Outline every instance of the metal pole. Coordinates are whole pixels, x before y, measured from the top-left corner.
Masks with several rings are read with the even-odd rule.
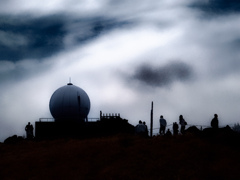
[[[152,100],[151,108],[151,112],[150,125],[150,137],[152,137],[153,133],[153,102]]]

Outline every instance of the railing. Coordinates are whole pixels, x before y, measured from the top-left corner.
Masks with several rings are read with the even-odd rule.
[[[54,118],[39,118],[39,122],[54,122]]]
[[[53,122],[56,120],[53,118],[39,118],[39,122]],[[96,121],[100,119],[98,118],[88,118],[88,122],[95,122]]]
[[[106,119],[115,118],[120,118],[120,113],[102,113],[102,111],[100,111],[100,118],[87,118],[86,122],[94,122],[102,119],[103,118],[108,118]],[[53,118],[39,118],[39,122],[53,122],[56,120]]]
[[[111,118],[120,118],[120,113],[102,113],[102,111],[100,111],[100,119],[104,118],[108,118],[106,119]]]
[[[88,122],[94,122],[100,119],[98,118],[88,118]]]
[[[210,126],[202,125],[198,125],[188,124],[184,127],[186,127],[186,129],[192,126],[196,126],[199,130],[202,130],[204,128],[210,128]],[[173,124],[170,124],[166,126],[166,131],[169,129],[171,133],[173,133],[173,129],[172,128]],[[160,127],[158,128],[153,128],[153,132],[154,130],[153,135],[159,135],[159,131]],[[179,124],[179,130],[181,126]],[[149,130],[150,132],[150,129]]]
[[[102,118],[113,118],[120,117],[120,113],[111,113],[107,114],[107,113],[104,114],[100,113],[100,118],[88,118],[88,122],[95,122],[101,119]],[[186,127],[186,129],[192,126],[196,126],[199,130],[203,130],[205,128],[211,128],[211,126],[203,125],[199,125],[187,124]],[[39,122],[53,122],[55,121],[54,118],[39,118]],[[153,128],[153,135],[159,135],[159,131],[160,127],[156,128]],[[174,124],[170,124],[166,126],[166,132],[169,129],[172,134],[173,132],[172,125]],[[235,124],[230,124],[229,126],[232,128]],[[226,126],[224,126],[219,126],[219,128],[222,128]],[[148,127],[148,131],[150,132],[150,130]],[[180,126],[179,124],[179,128],[180,130]]]
[[[188,124],[184,127],[187,127],[184,129],[190,128],[188,127],[196,126],[199,130],[203,130],[205,128],[211,128],[210,124],[209,126],[207,125],[198,125]],[[160,127],[156,128],[153,128],[153,135],[159,135],[159,131]],[[169,129],[172,134],[173,132],[172,125],[174,124],[170,124],[166,126],[166,131]],[[222,128],[227,126],[219,126],[219,128]],[[232,128],[233,126],[233,124],[228,125]],[[179,131],[181,127],[179,124]],[[150,129],[147,130],[150,132]]]

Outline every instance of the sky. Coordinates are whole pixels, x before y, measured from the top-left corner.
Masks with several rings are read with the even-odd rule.
[[[169,125],[177,121],[181,113],[189,125],[196,125],[209,126],[214,114],[219,114],[219,126],[233,125],[240,122],[240,85],[239,81],[240,77],[240,0],[183,0],[179,1],[171,0],[121,0],[88,0],[84,1],[72,0],[37,0],[33,1],[21,0],[1,0],[0,5],[0,141],[15,134],[21,136],[25,135],[24,129],[28,121],[33,124],[41,118],[51,118],[49,103],[51,96],[55,90],[67,84],[70,77],[72,83],[86,91],[91,101],[91,108],[88,118],[98,118],[100,110],[104,113],[120,113],[122,118],[127,119],[130,124],[137,125],[139,120],[145,121],[150,127],[150,119],[151,101],[154,105],[153,112],[153,128],[159,128],[159,116],[163,115]]]

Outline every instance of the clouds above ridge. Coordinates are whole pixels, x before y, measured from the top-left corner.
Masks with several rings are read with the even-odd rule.
[[[107,19],[103,17],[79,18],[73,18],[71,19],[65,16],[58,15],[49,16],[36,18],[30,18],[23,16],[19,18],[25,19],[19,21],[18,18],[11,16],[2,16],[0,23],[0,60],[11,60],[16,61],[22,59],[36,58],[39,59],[45,58],[57,53],[65,48],[69,48],[76,45],[80,46],[84,43],[90,41],[98,36],[102,33],[106,33],[110,30],[123,27],[128,25],[130,23],[125,21],[119,22],[113,19]]]
[[[51,55],[55,52],[63,48],[63,38],[65,34],[63,23],[61,20],[54,17],[44,18],[38,18],[34,19],[23,16],[22,17],[5,16],[1,16],[0,25],[0,36],[6,37],[0,39],[0,60],[12,60],[14,61],[22,59],[36,58],[39,59],[47,57]],[[25,20],[19,20],[19,18],[23,19]]]

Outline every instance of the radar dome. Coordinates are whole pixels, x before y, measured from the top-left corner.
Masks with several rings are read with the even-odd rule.
[[[76,86],[71,83],[68,83],[68,84],[59,88],[52,94],[49,105],[50,111],[56,122],[59,121],[73,121],[71,120],[77,121],[84,122],[90,110],[90,100],[86,92],[82,89]]]

